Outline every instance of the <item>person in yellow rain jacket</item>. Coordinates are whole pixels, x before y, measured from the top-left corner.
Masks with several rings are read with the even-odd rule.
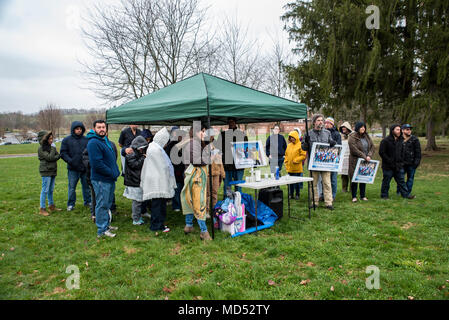
[[[303,176],[303,160],[305,160],[307,155],[306,151],[302,150],[298,132],[295,130],[289,133],[287,149],[286,149],[284,162],[288,175],[293,176]],[[300,191],[303,187],[303,183],[298,183],[289,185],[289,198],[292,199],[296,190],[296,194],[295,199],[299,200],[300,195]]]

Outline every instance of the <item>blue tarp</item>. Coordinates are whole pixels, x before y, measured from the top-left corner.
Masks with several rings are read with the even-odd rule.
[[[264,225],[258,225],[257,230],[262,230],[273,226],[278,217],[271,208],[270,208],[258,199],[257,206],[257,220]],[[255,202],[251,195],[245,193],[241,193],[241,203],[245,205],[245,209],[253,216],[255,217]],[[255,227],[254,227],[246,230],[246,231],[234,234],[232,237],[235,237],[257,231]],[[220,207],[223,201],[219,201],[214,208]]]

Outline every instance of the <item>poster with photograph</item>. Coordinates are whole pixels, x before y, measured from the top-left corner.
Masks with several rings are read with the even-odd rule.
[[[372,184],[374,183],[375,178],[379,165],[380,162],[375,160],[367,161],[361,158],[359,158],[355,169],[353,177],[351,182],[355,183],[359,183]]]
[[[335,145],[334,147],[330,147],[330,145],[325,143],[314,143],[311,152],[309,166],[309,170],[316,171],[322,171],[339,172],[343,163],[342,156],[345,152],[345,147],[341,145]]]
[[[342,142],[343,150],[345,150],[345,152],[342,157],[342,164],[339,172],[337,173],[340,175],[348,175],[349,167],[349,156],[350,152],[348,142],[347,140],[343,140]]]
[[[232,143],[232,150],[234,162],[237,169],[241,169],[266,166],[267,165],[267,161],[264,149],[262,143],[259,141],[252,141],[250,142],[236,142]]]

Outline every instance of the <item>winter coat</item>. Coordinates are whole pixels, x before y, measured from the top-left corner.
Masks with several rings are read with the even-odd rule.
[[[140,186],[143,190],[143,200],[156,199],[164,198],[165,199],[169,199],[174,197],[176,186],[177,188],[176,181],[174,174],[174,169],[170,159],[163,148],[168,143],[170,135],[165,127],[154,136],[153,142],[149,144],[141,174],[141,182]]]
[[[237,170],[235,166],[232,150],[232,142],[247,142],[248,138],[243,131],[238,129],[232,130],[234,129],[228,129],[228,130],[221,132],[215,144],[216,148],[222,152],[222,162],[224,166],[224,171],[235,171]],[[228,142],[227,144],[224,142]],[[228,139],[225,138],[228,137]]]
[[[83,153],[82,158],[83,163],[86,169],[86,178],[89,185],[91,185],[91,169],[89,161],[89,157],[87,148],[86,148]],[[117,149],[115,145],[112,141],[109,141],[114,151],[116,159],[117,159]]]
[[[326,129],[323,128],[322,130],[317,130],[313,129],[308,132],[308,137],[307,134],[304,142],[302,142],[302,149],[306,151],[311,151],[313,146],[313,143],[325,143],[330,144],[331,148],[332,147],[336,145],[336,141],[332,139],[332,136],[330,131]]]
[[[396,140],[393,134],[393,129],[398,125],[394,125],[390,127],[390,135],[383,139],[380,144],[379,149],[379,154],[382,159],[382,170],[392,170],[394,171],[403,169],[403,139],[402,135]]]
[[[52,132],[41,131],[38,135],[39,142],[41,146],[39,147],[38,152],[38,158],[40,161],[39,171],[42,177],[53,176],[57,176],[57,162],[60,158],[60,154],[57,152],[56,148],[48,144],[48,140]]]
[[[412,135],[406,142],[404,138],[403,147],[403,153],[404,165],[411,166],[415,168],[417,168],[419,165],[421,161],[421,147],[419,139],[416,136]]]
[[[289,142],[286,149],[284,162],[286,169],[288,173],[303,173],[303,162],[306,158],[307,153],[302,150],[298,132],[295,130],[289,133],[289,137],[296,138],[294,143]]]
[[[351,181],[355,171],[357,163],[359,158],[363,158],[365,161],[367,157],[372,158],[374,154],[375,150],[374,144],[373,144],[372,140],[366,132],[361,136],[358,132],[354,131],[349,136],[348,140],[349,152],[350,152],[349,159],[349,165],[348,174]],[[368,152],[366,155],[363,150],[363,145],[361,141],[362,138],[365,138],[368,143]]]
[[[285,156],[285,153],[287,148],[287,144],[285,139],[282,135],[278,134],[274,134],[270,136],[269,136],[266,141],[266,155],[269,157],[271,154],[272,158],[276,158],[280,159]]]
[[[87,149],[89,158],[89,162],[91,169],[91,180],[96,181],[100,181],[104,182],[111,183],[115,182],[120,174],[117,164],[117,159],[111,143],[107,137],[102,138],[95,134],[95,133],[92,129],[87,136],[89,141],[87,145]]]
[[[130,154],[126,155],[125,167],[124,184],[125,186],[134,187],[140,187],[141,177],[141,173],[142,169],[145,159],[145,154],[140,152],[138,149],[143,148],[145,152],[148,145],[146,139],[141,136],[137,136],[133,141],[130,146],[134,152]]]
[[[87,146],[88,140],[84,135],[86,130],[82,122],[78,121],[74,121],[71,126],[71,135],[70,135],[63,139],[60,150],[61,154],[61,157],[67,164],[68,171],[69,170],[80,172],[85,172],[86,169],[83,163],[83,153]],[[81,127],[82,131],[81,135],[79,136],[74,133],[75,128]]]

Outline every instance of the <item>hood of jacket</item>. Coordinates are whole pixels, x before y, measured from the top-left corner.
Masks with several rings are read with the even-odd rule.
[[[52,134],[51,130],[50,132],[48,132],[44,130],[38,133],[38,140],[41,146],[44,142],[48,144],[48,139]]]
[[[165,127],[160,130],[154,135],[153,142],[157,144],[163,148],[168,142],[170,138],[170,135],[167,129]]]
[[[148,147],[148,144],[145,138],[141,136],[137,136],[132,142],[131,144],[131,148],[136,149],[136,150],[139,149]]]
[[[82,122],[78,121],[73,121],[71,127],[71,135],[76,138],[79,138],[83,136],[86,130],[84,124]],[[74,131],[76,127],[80,127],[82,130],[82,132],[80,136],[77,136]]]
[[[350,123],[346,121],[347,122],[345,122],[340,126],[339,130],[342,134],[343,133],[342,130],[343,126],[344,127],[349,130],[349,133],[353,132],[352,131]]]
[[[295,140],[294,144],[297,145],[295,144],[300,143],[298,131],[294,130],[289,133],[289,138],[290,136],[294,138]]]
[[[390,126],[390,135],[393,139],[394,137],[394,136],[393,132],[396,127],[400,127],[400,125],[398,124],[392,124],[394,125]]]

